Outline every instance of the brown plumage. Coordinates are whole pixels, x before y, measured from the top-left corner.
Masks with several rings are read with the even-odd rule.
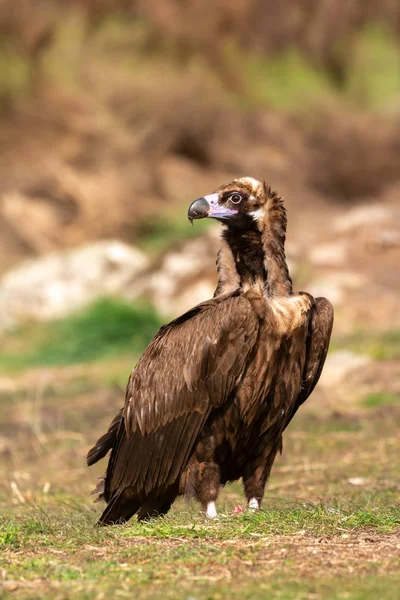
[[[96,462],[111,450],[106,476],[95,491],[108,503],[98,523],[107,524],[129,520],[137,511],[139,519],[166,513],[177,496],[182,494],[198,499],[210,518],[216,515],[215,504],[220,486],[242,477],[245,494],[251,508],[259,508],[276,454],[282,449],[282,434],[301,404],[307,399],[319,379],[328,349],[333,320],[333,309],[328,300],[293,291],[285,257],[286,212],[282,201],[268,186],[251,178],[242,178],[220,188],[215,193],[195,201],[189,209],[189,219],[212,217],[223,222],[222,246],[217,260],[219,279],[214,298],[197,306],[161,329],[146,350],[129,378],[124,407],[88,455],[88,465]]]

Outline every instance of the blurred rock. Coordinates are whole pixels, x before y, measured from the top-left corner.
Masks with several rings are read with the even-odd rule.
[[[376,251],[391,248],[396,248],[400,247],[400,230],[390,229],[387,229],[379,231],[374,235],[372,235],[368,241],[368,247],[371,249]]]
[[[211,229],[207,235],[184,242],[161,257],[148,269],[139,276],[133,279],[125,291],[124,296],[131,301],[141,297],[149,299],[161,315],[168,317],[174,317],[191,308],[198,303],[208,299],[213,295],[217,281],[215,262],[219,246],[219,228]]]
[[[367,478],[361,477],[351,477],[353,478],[348,478],[348,482],[353,485],[356,486],[362,486],[368,484],[369,480]]]
[[[365,204],[356,207],[346,212],[335,219],[334,228],[337,232],[348,232],[362,226],[384,221],[390,221],[392,217],[391,211],[387,208],[379,204],[372,205],[370,204]]]
[[[347,253],[347,244],[345,240],[336,242],[318,245],[311,249],[308,255],[310,261],[317,266],[335,266],[345,264]]]
[[[7,377],[0,377],[0,394],[14,393],[17,389],[17,385],[14,379]]]
[[[0,281],[0,330],[14,326],[21,322],[32,319],[46,320],[62,317],[84,306],[100,296],[120,295],[131,279],[148,266],[148,259],[144,253],[118,241],[102,241],[70,251],[53,253],[41,258],[27,262],[5,274]]]
[[[161,315],[168,318],[177,316],[199,303],[212,297],[217,283],[216,259],[220,244],[220,228],[217,224],[205,235],[175,244],[171,249],[151,261],[143,252],[118,241],[103,241],[70,251],[52,253],[38,259],[27,262],[5,274],[0,281],[0,331],[30,319],[47,320],[62,317],[79,309],[101,296],[117,295],[131,301],[139,299],[150,301]],[[295,276],[299,249],[295,244],[288,245],[288,260],[291,273]]]
[[[199,303],[212,297],[217,284],[216,259],[220,244],[220,226],[216,225],[204,236],[182,242],[157,259],[147,270],[131,281],[124,294],[125,298],[131,301],[142,297],[150,300],[161,315],[167,318],[177,316]],[[288,248],[288,261],[291,274],[295,276],[297,268],[298,247],[292,243]]]

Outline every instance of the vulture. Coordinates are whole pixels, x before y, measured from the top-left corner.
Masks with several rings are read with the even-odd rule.
[[[318,382],[328,350],[333,322],[333,307],[326,298],[314,298],[306,292],[294,292],[285,256],[286,212],[282,198],[265,183],[245,176],[222,186],[215,192],[195,200],[189,207],[188,220],[211,218],[219,220],[223,225],[220,248],[217,260],[218,284],[213,298],[201,303],[161,328],[145,351],[131,374],[127,385],[125,403],[106,432],[88,453],[87,460],[89,466],[111,452],[106,473],[95,490],[107,505],[99,520],[103,525],[126,522],[137,512],[139,521],[167,513],[175,499],[181,495],[198,500],[209,519],[217,517],[216,502],[221,486],[241,478],[249,509],[259,510],[275,457],[282,448],[283,432]]]

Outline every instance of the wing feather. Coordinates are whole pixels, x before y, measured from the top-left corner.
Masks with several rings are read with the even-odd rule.
[[[143,355],[130,377],[123,414],[123,425],[118,432],[118,438],[110,458],[105,485],[105,497],[107,501],[122,490],[128,488],[133,496],[144,497],[157,488],[165,488],[175,482],[187,463],[199,433],[212,410],[226,401],[243,374],[245,364],[257,338],[259,321],[249,301],[241,295],[234,293],[205,302],[160,330]]]
[[[307,399],[313,391],[319,380],[326,358],[329,347],[334,317],[334,310],[332,304],[325,298],[320,297],[315,299],[315,303],[312,312],[309,328],[309,334],[307,342],[307,352],[302,384],[302,389],[297,399],[286,425],[287,426],[299,408]]]
[[[104,457],[113,447],[115,443],[116,436],[122,420],[123,409],[121,409],[111,423],[107,432],[102,436],[98,439],[94,447],[90,449],[87,455],[87,463],[89,467],[94,464]]]

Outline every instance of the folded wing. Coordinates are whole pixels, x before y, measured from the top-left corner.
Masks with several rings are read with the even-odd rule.
[[[307,341],[306,358],[304,373],[302,385],[302,389],[297,399],[286,425],[287,426],[299,408],[307,399],[313,391],[319,380],[326,358],[329,346],[334,317],[334,311],[331,303],[325,298],[316,298],[310,321],[309,329],[309,333]]]
[[[242,376],[247,361],[257,339],[259,323],[249,301],[240,294],[229,294],[201,304],[160,330],[147,349],[130,377],[123,414],[116,440],[110,459],[105,482],[105,498],[108,503],[123,491],[129,489],[129,496],[143,502],[148,495],[158,489],[164,490],[175,482],[188,462],[198,435],[212,410],[226,402]]]

